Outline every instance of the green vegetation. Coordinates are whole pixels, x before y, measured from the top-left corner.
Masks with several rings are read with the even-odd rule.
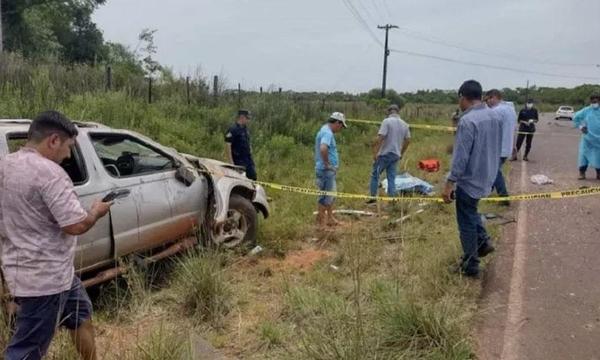
[[[217,254],[188,255],[180,261],[176,270],[175,288],[183,304],[187,317],[209,322],[213,327],[217,328],[221,326],[223,317],[230,311],[230,290],[227,284],[227,280],[223,274],[223,260],[221,256]]]
[[[102,286],[96,302],[99,352],[104,359],[128,359],[189,358],[190,333],[204,338],[224,353],[242,358],[355,359],[468,359],[473,357],[469,333],[479,291],[478,285],[448,273],[448,266],[455,262],[460,253],[452,207],[438,204],[420,204],[414,201],[382,205],[381,216],[372,218],[345,218],[347,226],[323,234],[313,227],[316,199],[306,195],[269,191],[273,217],[260,223],[259,244],[267,249],[258,256],[241,257],[233,253],[219,254],[193,253],[159,269],[133,269],[125,278]],[[128,83],[127,77],[139,78],[124,71],[121,85],[108,92],[103,83],[103,69],[81,65],[67,68],[57,63],[37,65],[17,55],[0,56],[0,116],[6,118],[30,118],[43,109],[57,108],[75,119],[97,121],[114,127],[134,129],[166,145],[200,156],[223,159],[223,133],[232,121],[238,105],[238,96],[224,92],[216,99],[209,96],[205,87],[196,86],[190,105],[185,96],[185,81],[174,78],[162,78],[156,85],[155,101],[149,105],[144,97],[144,81]],[[331,111],[343,111],[351,118],[381,120],[386,101],[364,101],[359,98],[311,97],[287,92],[280,93],[242,93],[242,105],[255,113],[251,131],[257,169],[261,180],[314,188],[313,140],[316,132]],[[375,126],[353,123],[337,137],[341,159],[338,189],[345,192],[366,193],[372,160],[369,146],[377,131]],[[414,130],[412,144],[399,167],[439,186],[450,162],[447,148],[453,140],[449,133]],[[416,105],[408,102],[401,115],[410,122],[448,125],[454,105]],[[443,170],[429,175],[416,169],[419,159],[439,157]],[[69,358],[73,352],[64,333],[52,346],[53,358]],[[378,211],[359,201],[339,199],[338,207]],[[0,333],[4,345],[8,334]],[[408,221],[397,220],[410,213]]]

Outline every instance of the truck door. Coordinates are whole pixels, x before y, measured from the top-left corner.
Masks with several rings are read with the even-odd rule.
[[[113,225],[115,236],[115,247],[117,256],[125,255],[132,252],[154,248],[189,232],[193,225],[188,222],[180,222],[173,210],[172,196],[170,182],[175,181],[176,164],[169,155],[154,147],[143,140],[129,134],[113,132],[107,133],[95,133],[90,133],[90,138],[107,174],[115,188],[129,188],[131,192],[129,204],[136,207],[130,215],[125,215],[130,223],[137,222],[138,230],[137,239],[133,242],[133,237],[127,236],[120,238],[118,233],[120,226],[115,222],[124,220],[113,217]]]

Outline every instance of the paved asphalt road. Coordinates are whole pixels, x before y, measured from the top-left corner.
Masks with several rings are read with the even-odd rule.
[[[482,311],[479,325],[474,334],[478,344],[479,359],[526,360],[530,359],[561,360],[573,359],[582,360],[600,359],[600,195],[582,198],[559,200],[542,200],[511,204],[507,217],[516,217],[516,224],[505,225],[502,236],[484,279],[484,291],[481,305]],[[569,121],[557,121],[549,114],[545,114],[539,124],[529,162],[511,162],[510,189],[511,193],[527,193],[579,188],[583,186],[600,186],[593,170],[588,170],[588,180],[578,181],[577,161],[579,134]],[[529,177],[535,174],[544,174],[554,180],[554,185],[533,185]]]

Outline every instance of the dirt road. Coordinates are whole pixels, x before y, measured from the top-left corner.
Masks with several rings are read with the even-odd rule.
[[[532,359],[559,360],[574,359],[581,360],[600,359],[600,196],[586,198],[513,203],[508,214],[516,218],[518,223],[505,226],[498,248],[485,276],[481,321],[475,335],[478,345],[479,359],[525,360]],[[534,142],[529,162],[513,161],[510,179],[510,191],[514,193],[572,189],[584,186],[600,186],[593,170],[588,170],[588,181],[577,181],[577,157],[579,137],[569,121],[555,121],[551,115],[542,116]],[[533,174],[545,174],[554,180],[554,185],[541,186],[532,184],[529,179]]]

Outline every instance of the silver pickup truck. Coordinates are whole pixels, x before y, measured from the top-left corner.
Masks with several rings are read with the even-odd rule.
[[[257,240],[258,213],[268,218],[269,208],[264,189],[247,179],[242,168],[216,161],[179,153],[175,150],[161,145],[135,132],[110,128],[99,124],[87,122],[77,122],[79,134],[70,159],[61,164],[72,180],[84,206],[114,190],[125,190],[129,195],[115,201],[108,216],[102,219],[87,233],[79,238],[75,260],[75,268],[82,277],[86,286],[97,284],[117,276],[125,270],[117,260],[125,256],[132,256],[137,261],[152,262],[197,245],[201,238],[222,247],[233,247],[243,243],[251,245]],[[5,119],[0,121],[0,158],[19,149],[26,141],[30,120]]]

